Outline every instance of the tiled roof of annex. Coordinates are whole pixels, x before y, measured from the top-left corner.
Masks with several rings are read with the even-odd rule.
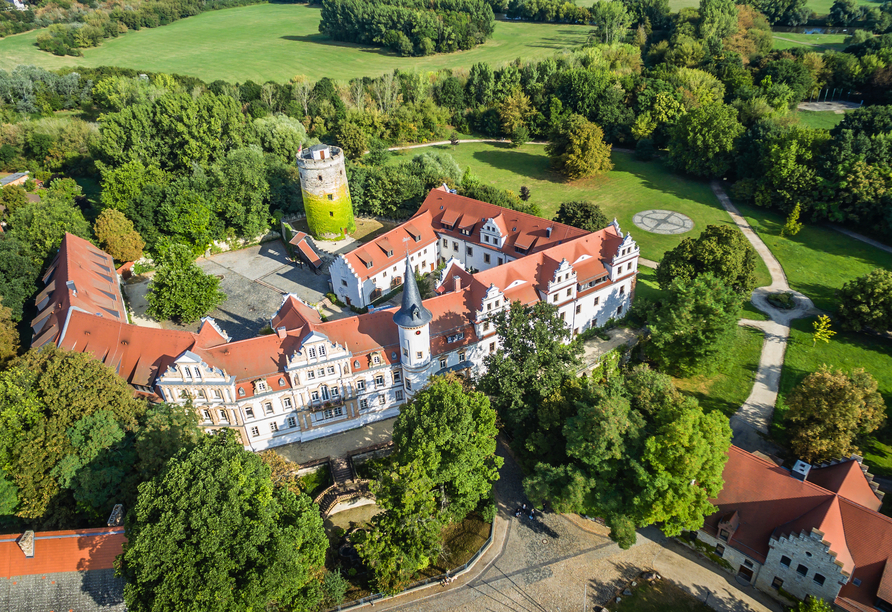
[[[733,445],[728,452],[729,458],[723,473],[724,487],[717,499],[711,501],[720,509],[705,519],[705,526],[714,533],[722,517],[736,510],[740,524],[728,544],[760,562],[764,562],[769,549],[770,538],[819,529],[850,579],[842,588],[835,603],[852,612],[874,609],[872,605],[883,582],[884,569],[892,558],[892,520],[874,510],[807,480],[801,481],[792,477],[790,471],[755,456]]]
[[[105,527],[101,528],[48,532],[36,532],[34,540],[34,557],[26,557],[17,542],[21,534],[0,535],[0,577],[7,578],[32,575],[83,571],[113,568],[114,558],[121,553],[126,538],[123,527]]]
[[[430,214],[417,214],[408,221],[369,242],[342,256],[350,265],[356,274],[363,280],[370,278],[392,266],[396,266],[399,274],[404,272],[402,261],[408,255],[412,255],[435,242],[437,238],[432,228]]]

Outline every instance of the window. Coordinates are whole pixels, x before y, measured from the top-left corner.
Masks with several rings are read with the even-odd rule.
[[[220,399],[222,398],[222,394],[220,390],[216,389],[213,392],[215,400],[216,399]]]
[[[622,314],[623,310],[623,305],[620,305],[617,309],[617,316]]]
[[[490,326],[490,325],[489,321],[485,321],[483,324],[483,331],[485,332],[489,330]]]
[[[264,408],[265,414],[270,415],[268,414],[273,414],[273,408],[271,402],[264,403]]]
[[[558,297],[559,297],[556,293],[553,297],[553,302],[557,303],[556,302],[558,301]]]
[[[278,424],[274,422],[270,424],[270,431],[274,433],[278,431]]]
[[[468,256],[473,256],[473,248],[471,247],[467,247],[466,251]]]
[[[489,243],[489,237],[485,235],[483,237],[485,243]],[[485,258],[487,257],[486,255]]]
[[[496,344],[495,342],[491,342],[489,345],[489,349],[490,353],[491,353],[495,352],[496,348]]]
[[[568,297],[572,295],[572,288],[568,288],[566,291],[566,296],[568,296]]]
[[[745,561],[744,559],[744,566],[748,568],[753,568],[753,562],[750,560],[746,559]]]
[[[325,375],[325,369],[323,368],[321,368],[317,370],[317,375],[320,377],[324,377]]]
[[[283,400],[283,404],[286,409],[291,409],[292,407],[292,400],[289,398],[284,398]]]
[[[205,421],[211,421],[211,416],[209,411],[205,409],[206,410],[202,410],[202,414],[204,422]]]
[[[825,582],[826,578],[823,575],[816,573],[813,577],[814,582],[821,586],[823,586]]]
[[[781,557],[780,564],[788,568],[790,567],[791,563],[791,558],[785,555]]]
[[[308,351],[308,356],[311,358],[316,358],[317,354],[316,353],[316,349],[314,348],[309,348]]]
[[[295,428],[297,425],[296,418],[294,417],[288,417],[287,422],[289,428]]]
[[[320,389],[322,400],[328,400],[330,399],[329,388],[326,386],[322,386]]]
[[[403,399],[403,393],[401,390],[397,390],[395,394],[395,397],[396,401],[402,401]]]
[[[455,250],[456,252],[460,249],[459,248],[458,242],[454,241],[453,242],[453,250]]]
[[[489,264],[491,263],[491,259],[490,254],[486,253],[484,255],[484,263]]]
[[[805,566],[801,564],[799,564],[796,570],[800,575],[805,576],[806,576],[808,572],[808,568]]]
[[[624,295],[625,293],[625,286],[621,286],[620,289],[619,293],[620,295]]]
[[[341,278],[341,282],[342,286],[346,287],[347,285],[347,284],[346,280],[342,279]]]
[[[464,351],[460,351],[458,355],[459,359],[460,362],[466,360],[466,354]]]
[[[406,380],[406,386],[407,390],[412,390],[412,386],[411,381]]]
[[[488,303],[490,304],[487,304],[487,311],[491,311],[492,307],[492,303]]]
[[[245,389],[240,387],[238,390],[238,395],[241,397],[245,396]]]
[[[723,529],[719,531],[719,538],[724,541],[727,542],[729,539],[730,535],[728,531]]]
[[[331,388],[331,395],[334,397],[338,397],[339,395],[339,387],[337,386],[335,386]]]
[[[596,306],[599,304],[600,297],[595,297],[594,300],[593,305]]]
[[[205,391],[200,389],[200,390],[197,391],[197,395],[198,397],[203,399],[207,399],[207,397]]]
[[[327,370],[327,374],[331,375],[335,374],[335,367],[333,366],[328,366]]]
[[[722,557],[725,551],[725,547],[721,544],[717,544],[715,550],[715,554],[720,557]]]
[[[314,401],[318,401],[319,399],[319,393],[318,391],[315,391],[311,392],[311,399]]]
[[[324,345],[320,345],[318,348],[319,353],[320,357],[322,357],[326,356],[326,349]]]
[[[316,379],[315,378],[315,371],[311,370],[308,370],[307,373],[307,379],[310,380]]]
[[[255,426],[256,427],[251,427],[250,431],[253,438],[259,436],[259,428]]]
[[[442,238],[442,245],[444,248],[448,248],[448,240],[444,238],[443,240]]]
[[[255,415],[254,416],[253,408],[251,407],[246,407],[245,411],[248,418],[253,419]]]
[[[361,399],[359,402],[359,406],[360,410],[364,410],[368,408],[368,400],[366,399]]]
[[[423,354],[421,351],[417,351],[416,354],[416,359],[421,359],[423,358]]]
[[[402,350],[403,355],[404,357],[408,357],[408,348],[404,347]]]
[[[375,381],[376,387],[380,387],[384,385],[384,379],[383,375],[380,375],[376,376]]]
[[[396,371],[394,372],[393,373],[393,380],[396,384],[397,383],[401,382],[401,373],[397,371]]]
[[[258,381],[256,384],[257,391],[259,392],[263,392],[267,391],[267,385],[266,383],[262,381]]]
[[[219,410],[219,414],[220,418],[221,421],[226,422],[228,421],[228,417],[226,411],[224,410]]]
[[[502,257],[498,257],[497,262],[498,265],[502,265],[503,263],[503,259]]]
[[[379,365],[381,362],[380,356],[378,355],[374,355],[372,360],[374,365]]]
[[[448,336],[447,335],[446,341],[447,343],[451,343],[456,342],[463,339],[464,335],[463,332],[454,335]]]
[[[360,380],[356,382],[357,387],[357,391],[364,391],[365,389],[365,380]]]
[[[561,320],[564,321],[565,321],[565,312],[561,312],[560,315]]]
[[[778,577],[776,576],[775,576],[771,584],[772,588],[779,590],[781,589],[784,581]]]
[[[333,194],[327,194],[328,201],[329,200],[333,200]],[[330,217],[333,217],[333,211],[329,211]]]
[[[445,358],[441,358],[439,361],[440,367],[441,369],[445,369],[447,366],[447,359]]]
[[[578,304],[576,306],[575,312],[577,315],[581,314],[581,306],[582,305]]]
[[[382,395],[378,397],[378,401],[379,405],[384,406],[386,403],[386,398]]]

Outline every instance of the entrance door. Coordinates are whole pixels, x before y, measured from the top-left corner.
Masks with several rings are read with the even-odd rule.
[[[746,567],[742,565],[739,568],[738,578],[741,578],[750,584],[752,581],[753,573],[752,569]]]

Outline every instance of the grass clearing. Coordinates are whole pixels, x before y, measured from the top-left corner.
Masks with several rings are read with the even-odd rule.
[[[773,48],[779,50],[794,48],[806,48],[821,53],[828,50],[843,51],[847,45],[843,42],[848,34],[827,34],[821,33],[809,34],[789,32],[776,32],[774,36]]]
[[[800,124],[813,129],[825,129],[830,130],[840,123],[844,117],[844,113],[838,113],[834,111],[796,111],[795,114]]]
[[[827,16],[833,4],[834,0],[807,0],[806,6],[820,16]],[[882,2],[878,2],[871,0],[856,0],[856,4],[860,5],[876,7],[882,4]]]
[[[462,169],[470,166],[472,173],[486,183],[518,193],[521,186],[526,185],[531,191],[530,201],[540,206],[543,217],[551,218],[563,201],[588,200],[600,205],[609,218],[617,217],[623,232],[631,232],[641,247],[641,256],[658,262],[665,251],[675,247],[684,237],[696,237],[709,224],[731,224],[731,219],[723,209],[707,183],[675,174],[661,161],[642,162],[634,159],[631,152],[614,150],[612,158],[616,168],[604,176],[570,182],[552,170],[544,146],[529,144],[516,148],[500,143],[464,143],[453,147],[445,144],[431,148],[451,154]],[[694,230],[685,234],[673,235],[652,234],[636,227],[631,221],[635,213],[650,209],[666,209],[678,211],[694,219]],[[409,156],[423,152],[417,149],[404,152]]]
[[[825,364],[829,367],[848,371],[861,366],[876,379],[887,406],[887,424],[872,436],[867,439],[861,448],[865,457],[865,463],[870,466],[873,473],[892,476],[892,385],[892,341],[871,335],[840,332],[827,343],[821,342],[813,346],[812,335],[814,318],[795,320],[791,327],[791,335],[780,380],[780,396],[786,396],[806,376]],[[771,435],[783,444],[787,444],[788,436],[784,420],[787,409],[780,400],[774,414]]]
[[[780,237],[780,230],[784,223],[784,218],[774,211],[758,207],[738,204],[739,209],[782,265],[791,287],[810,297],[818,308],[831,312],[836,310],[835,291],[848,281],[864,275],[878,267],[892,270],[892,255],[867,244],[823,226],[805,225],[797,235]]]
[[[590,30],[587,26],[497,21],[493,37],[484,44],[468,51],[424,57],[403,58],[377,48],[332,41],[319,33],[320,7],[288,4],[262,4],[207,12],[160,27],[127,33],[115,39],[107,39],[99,48],[85,49],[83,57],[60,57],[39,50],[34,44],[41,29],[0,39],[0,69],[9,70],[20,64],[35,65],[50,69],[68,66],[114,66],[194,76],[209,82],[218,79],[230,81],[283,82],[302,73],[314,81],[325,76],[338,80],[379,75],[396,69],[428,71],[444,68],[470,68],[474,63],[485,61],[496,67],[521,57],[526,60],[550,56],[563,49],[584,44]]]
[[[711,608],[668,580],[664,579],[653,583],[641,583],[633,589],[631,596],[623,596],[619,604],[613,602],[607,605],[607,609],[616,612],[711,612]]]

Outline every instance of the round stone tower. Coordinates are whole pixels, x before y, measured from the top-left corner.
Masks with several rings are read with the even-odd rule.
[[[326,240],[337,240],[355,231],[355,224],[345,167],[345,160],[343,152],[340,148],[323,144],[318,144],[300,151],[295,158],[299,170],[304,207],[310,232],[314,238]]]

